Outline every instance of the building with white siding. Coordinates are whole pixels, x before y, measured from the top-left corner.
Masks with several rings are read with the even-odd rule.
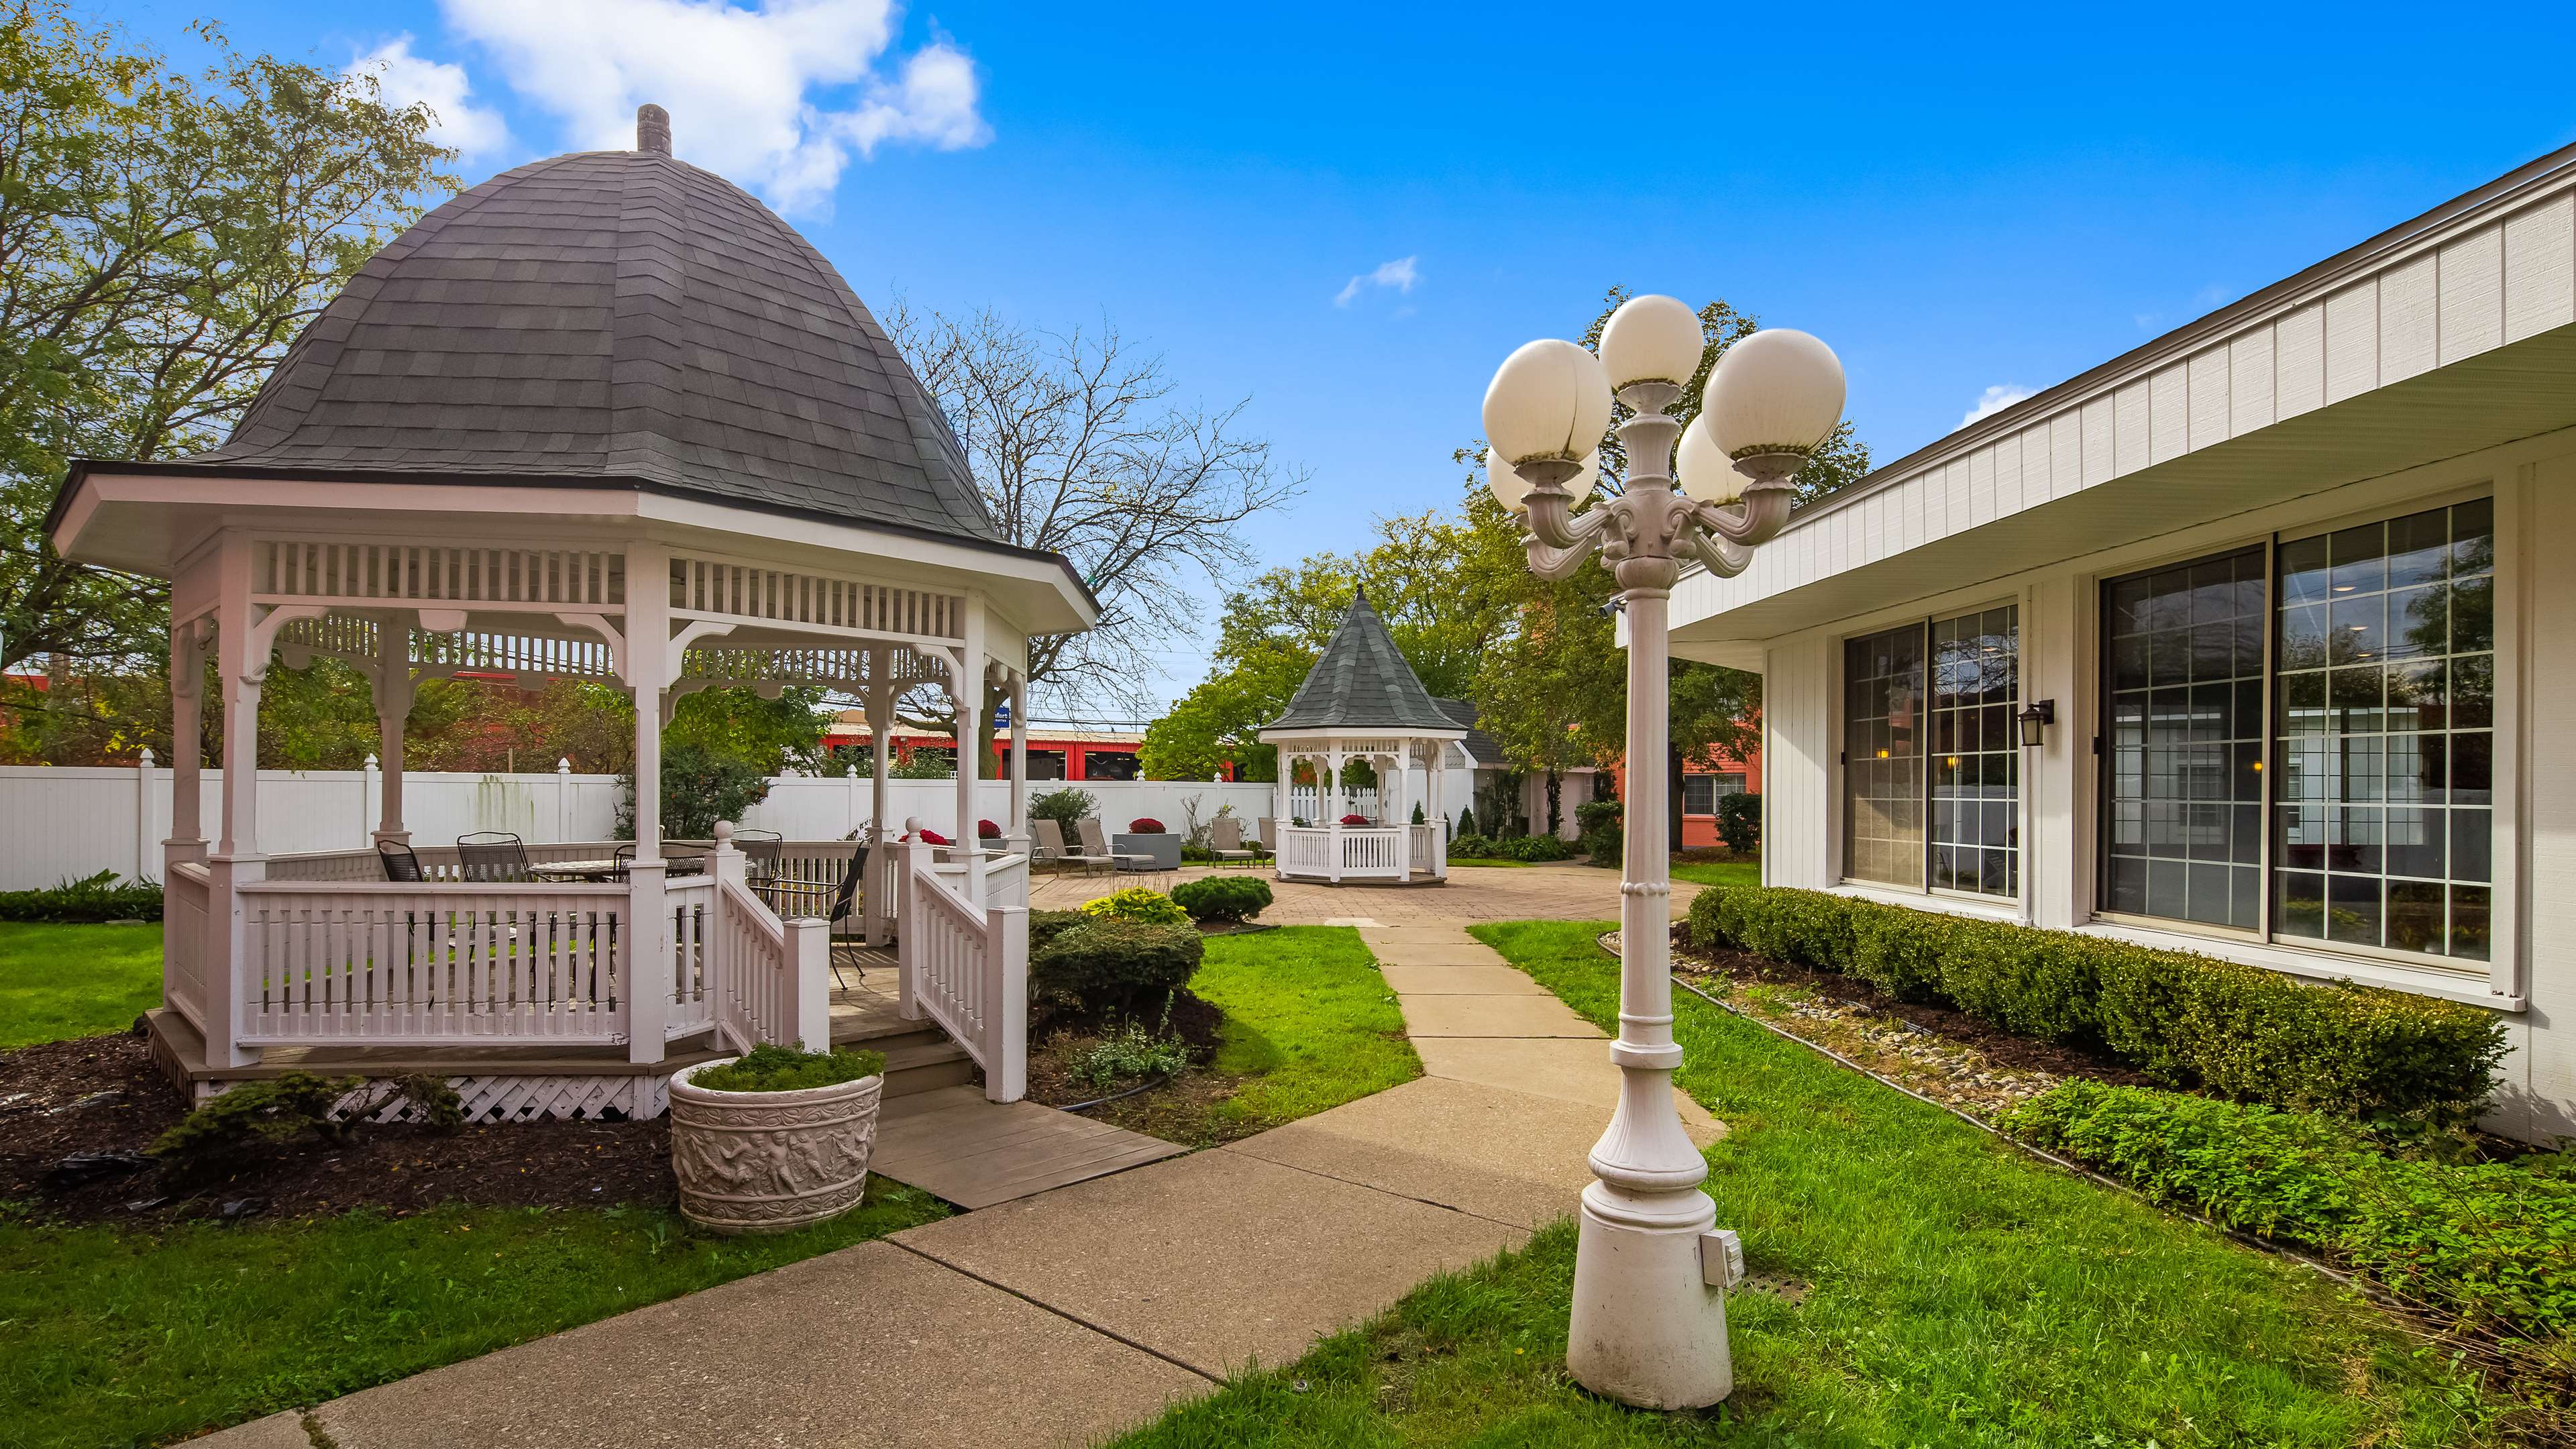
[[[1931,445],[1798,514],[1740,577],[1686,576],[1675,595],[1673,651],[1765,675],[1765,880],[2209,952],[2312,978],[2347,979],[2487,1005],[2507,1018],[2514,1047],[2491,1126],[2540,1140],[2576,1127],[2576,567],[2576,146],[2555,153]],[[2022,715],[2054,714],[2026,744]]]

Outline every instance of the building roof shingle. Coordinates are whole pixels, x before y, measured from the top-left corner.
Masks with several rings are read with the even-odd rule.
[[[725,179],[655,151],[574,153],[516,167],[449,200],[375,255],[296,341],[226,443],[187,462],[212,469],[610,480],[980,541],[999,541],[953,432],[885,332],[832,266],[779,216]]]
[[[1362,590],[1334,631],[1321,655],[1272,729],[1363,728],[1427,731],[1445,734],[1462,728],[1431,697],[1399,650]]]
[[[1446,697],[1434,697],[1435,702],[1458,728],[1466,732],[1460,744],[1472,763],[1478,766],[1500,768],[1505,762],[1498,741],[1477,725],[1478,707],[1470,700]]]

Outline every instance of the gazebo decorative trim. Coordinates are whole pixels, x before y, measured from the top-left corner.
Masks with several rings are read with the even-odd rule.
[[[659,1111],[674,1067],[763,1041],[821,1046],[831,1039],[826,922],[781,919],[757,893],[722,827],[703,876],[673,877],[661,832],[661,733],[680,697],[701,688],[826,684],[860,698],[874,733],[875,816],[867,842],[788,842],[786,856],[827,887],[865,844],[867,939],[898,948],[897,1010],[940,1026],[973,1056],[998,1101],[1025,1092],[1027,836],[1025,727],[1013,731],[1009,820],[998,853],[976,840],[978,751],[960,752],[957,845],[943,854],[887,818],[890,724],[905,693],[938,687],[970,739],[994,687],[1027,719],[1027,639],[1092,625],[1098,607],[1065,560],[995,539],[952,436],[863,305],[792,230],[735,188],[650,146],[642,149],[536,162],[456,197],[378,255],[296,344],[227,444],[200,458],[146,465],[87,459],[74,466],[49,517],[64,556],[171,580],[175,806],[166,854],[165,1007],[153,1016],[156,1055],[206,1080],[256,1075],[280,1047],[335,1070],[364,1072],[367,1049],[404,1048],[405,1071],[431,1063],[495,1114]],[[472,880],[453,847],[420,846],[421,882],[383,880],[377,846],[410,843],[402,808],[405,721],[420,679],[467,673],[529,684],[572,679],[619,688],[635,699],[635,858],[608,884]],[[271,858],[258,849],[257,715],[267,670],[336,659],[370,680],[380,728],[382,814],[368,849]],[[221,804],[211,843],[199,808],[201,685],[211,661],[225,718]],[[528,848],[532,864],[608,857],[614,841]],[[635,483],[618,466],[640,457],[661,475]],[[815,519],[784,533],[782,512]]]
[[[1442,805],[1448,747],[1467,734],[1433,698],[1404,658],[1362,589],[1279,720],[1260,731],[1260,741],[1278,746],[1276,870],[1281,879],[1437,884],[1445,882],[1448,822]],[[1364,760],[1377,777],[1377,819],[1365,825],[1345,825],[1352,803],[1348,766]],[[1299,824],[1289,810],[1296,764],[1302,758],[1316,773],[1318,815],[1309,823]],[[1419,780],[1426,823],[1410,823]]]

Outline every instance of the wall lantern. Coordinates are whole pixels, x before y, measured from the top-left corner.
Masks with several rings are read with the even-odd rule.
[[[2020,742],[2024,747],[2037,748],[2044,745],[2044,728],[2055,722],[2054,699],[2042,699],[2032,703],[2016,716],[2020,727]]]

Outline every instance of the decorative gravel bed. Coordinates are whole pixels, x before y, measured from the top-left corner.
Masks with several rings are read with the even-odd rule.
[[[1919,1094],[1985,1120],[2074,1076],[2126,1085],[2153,1085],[2145,1076],[2111,1058],[2002,1031],[1963,1013],[1935,1005],[1895,1001],[1859,980],[1734,951],[1702,952],[1692,949],[1677,926],[1672,948],[1675,976],[1738,1011],[1822,1047]],[[1618,932],[1603,936],[1603,946],[1615,952]]]

